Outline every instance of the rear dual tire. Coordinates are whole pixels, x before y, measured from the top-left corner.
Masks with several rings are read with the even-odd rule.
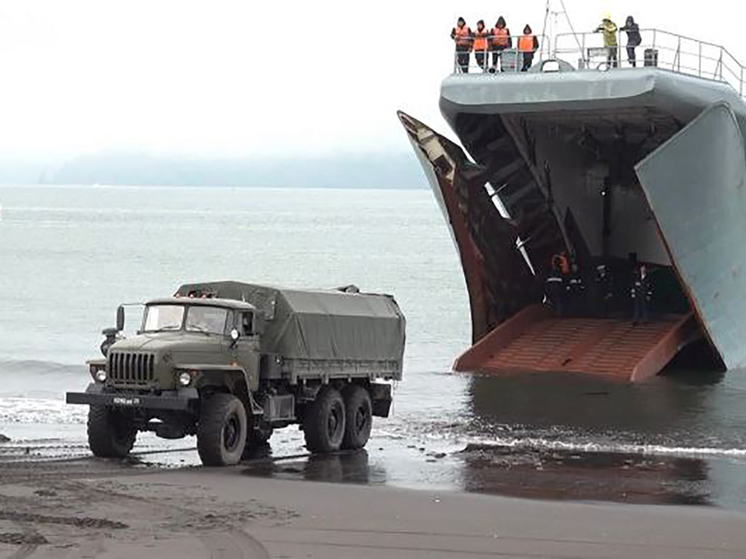
[[[342,444],[345,432],[345,406],[341,394],[334,388],[328,386],[321,389],[314,400],[309,404],[305,415],[303,427],[306,446],[311,453],[327,453],[339,450]]]
[[[372,423],[372,405],[368,391],[358,385],[349,385],[341,392],[328,386],[321,389],[314,401],[308,404],[303,425],[306,447],[311,453],[327,453],[345,449],[359,449],[364,447],[369,439]]]
[[[342,394],[345,403],[346,415],[346,425],[344,438],[342,444],[343,449],[355,450],[364,448],[369,439],[372,427],[372,402],[368,391],[363,387],[356,385],[350,385],[344,389]]]

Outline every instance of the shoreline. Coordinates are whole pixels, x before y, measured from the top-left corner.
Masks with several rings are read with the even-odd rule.
[[[248,474],[245,467],[219,469],[199,468],[160,470],[128,468],[120,463],[88,459],[28,468],[18,477],[0,477],[0,557],[58,558],[124,556],[190,559],[205,557],[248,558],[285,557],[337,558],[502,557],[597,557],[732,558],[746,556],[746,535],[742,529],[746,515],[713,507],[647,506],[532,500],[448,491],[405,489],[377,484],[367,485],[264,478]]]

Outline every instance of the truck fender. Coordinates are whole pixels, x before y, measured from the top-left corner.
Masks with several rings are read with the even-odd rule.
[[[199,376],[197,388],[201,389],[208,386],[214,386],[227,388],[236,395],[242,398],[247,398],[251,414],[255,416],[264,414],[263,408],[256,402],[251,389],[251,379],[249,374],[241,367],[214,367],[195,366],[189,367],[179,366],[179,369],[188,369],[198,372]],[[236,386],[239,380],[246,384],[246,393],[236,390]],[[231,382],[228,383],[224,382],[226,374]]]

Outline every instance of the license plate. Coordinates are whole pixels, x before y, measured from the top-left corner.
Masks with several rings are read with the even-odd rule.
[[[117,405],[126,406],[135,406],[140,405],[140,398],[136,398],[114,397],[113,400],[113,404]]]

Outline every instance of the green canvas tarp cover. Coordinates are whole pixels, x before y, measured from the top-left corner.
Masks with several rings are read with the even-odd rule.
[[[262,352],[281,355],[284,359],[395,361],[401,366],[405,342],[405,320],[393,296],[353,293],[336,290],[296,290],[236,282],[214,282],[184,285],[177,292],[178,296],[203,296],[244,301],[263,311],[267,320],[262,338]]]

